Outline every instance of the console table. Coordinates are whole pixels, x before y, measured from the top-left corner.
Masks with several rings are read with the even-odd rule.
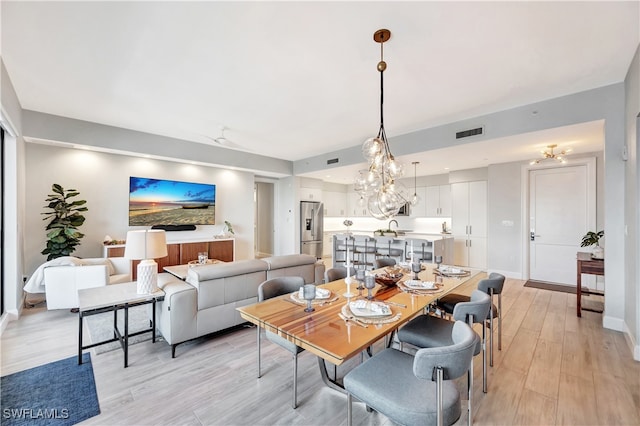
[[[164,267],[169,266],[184,265],[197,258],[199,252],[207,252],[209,259],[218,259],[225,262],[231,262],[235,260],[235,238],[196,239],[176,241],[167,241],[167,248],[168,254],[165,258],[156,259],[158,266],[158,272],[161,273]],[[104,245],[104,257],[124,257],[125,244],[120,245]],[[136,279],[137,268],[136,267],[139,261],[132,261],[132,279]]]
[[[591,257],[591,253],[581,252],[577,252],[577,279],[576,283],[577,305],[577,316],[581,317],[581,309],[598,312],[600,312],[595,310],[587,308],[582,308],[581,303],[581,298],[583,294],[589,295],[591,294],[604,295],[604,292],[582,288],[581,279],[582,274],[587,274],[604,276],[604,259],[595,259]]]

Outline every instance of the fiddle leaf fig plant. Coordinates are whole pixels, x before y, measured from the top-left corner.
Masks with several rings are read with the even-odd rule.
[[[80,240],[85,236],[77,229],[84,223],[85,218],[81,213],[89,210],[85,205],[87,200],[81,200],[71,201],[71,199],[79,195],[78,191],[74,189],[65,190],[63,187],[57,184],[52,184],[52,192],[45,201],[49,203],[44,208],[49,209],[41,214],[45,216],[42,220],[50,220],[46,227],[47,237],[46,248],[40,253],[47,256],[47,260],[51,260],[59,257],[70,255],[80,243]]]
[[[582,239],[581,243],[581,247],[586,247],[594,245],[599,248],[599,241],[604,235],[604,230],[603,230],[596,232],[590,231],[585,234]]]

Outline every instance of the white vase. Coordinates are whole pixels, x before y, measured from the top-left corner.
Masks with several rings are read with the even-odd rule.
[[[596,259],[604,259],[604,251],[603,247],[597,246],[592,250],[592,257]]]

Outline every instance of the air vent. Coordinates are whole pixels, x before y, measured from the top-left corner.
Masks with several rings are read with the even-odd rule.
[[[329,165],[330,164],[335,164],[339,162],[339,159],[337,158],[333,158],[335,159],[331,159],[327,160],[327,164]]]
[[[476,128],[462,131],[456,133],[456,139],[459,139],[473,136],[478,135],[482,135],[483,133],[483,127],[478,127],[480,128]]]

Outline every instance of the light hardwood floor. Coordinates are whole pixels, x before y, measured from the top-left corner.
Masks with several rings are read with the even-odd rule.
[[[141,425],[174,424],[266,425],[281,424],[318,425],[340,425],[346,423],[346,401],[345,396],[322,386],[315,356],[305,352],[299,356],[298,410],[291,409],[291,358],[280,348],[265,342],[263,346],[263,378],[256,379],[255,328],[246,327],[221,335],[199,339],[179,346],[176,359],[171,359],[169,346],[162,341],[158,343],[144,342],[130,347],[130,368],[122,369],[122,352],[118,350],[92,356],[101,413],[84,424],[116,425],[131,424]],[[582,318],[575,317],[575,295],[523,287],[523,281],[507,280],[503,297],[504,317],[502,351],[498,351],[496,335],[494,367],[489,367],[489,393],[481,393],[481,357],[476,357],[473,423],[499,425],[640,425],[640,363],[634,361],[622,333],[602,329],[600,313],[584,312]],[[77,316],[66,311],[48,311],[40,307],[25,310],[22,317],[8,326],[1,338],[1,374],[5,375],[56,360],[76,355]],[[354,403],[354,424],[392,424],[383,415],[367,412],[362,404]],[[466,424],[466,413],[457,423]],[[459,386],[463,390],[466,381],[460,381]]]

